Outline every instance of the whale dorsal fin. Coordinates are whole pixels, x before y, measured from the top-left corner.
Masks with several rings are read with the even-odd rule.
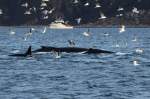
[[[25,54],[26,55],[32,55],[31,47],[30,45],[28,49]]]

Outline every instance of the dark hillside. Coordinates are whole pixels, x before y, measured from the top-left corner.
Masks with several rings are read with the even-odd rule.
[[[69,24],[74,25],[82,25],[82,24],[86,25],[90,24],[95,25],[116,25],[120,24],[135,25],[150,25],[149,16],[150,18],[150,0],[77,0],[77,3],[76,0],[40,0],[0,0],[0,25],[47,25],[57,19],[62,19]],[[107,17],[108,18],[100,19],[101,15],[103,15]],[[78,23],[77,19],[81,19],[80,23]],[[123,8],[123,11],[122,9],[118,10],[119,8]],[[101,6],[95,6],[99,4]],[[133,11],[134,7],[136,11]]]

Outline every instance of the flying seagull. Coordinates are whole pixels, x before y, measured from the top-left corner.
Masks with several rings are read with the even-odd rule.
[[[121,33],[125,32],[125,25],[121,25],[121,28],[119,28],[119,32]]]
[[[139,12],[137,8],[135,6],[132,10],[132,12],[138,14]]]
[[[101,12],[99,20],[100,19],[106,19],[107,17],[102,13]]]
[[[41,7],[46,7],[48,5],[44,2],[42,2],[41,5]]]
[[[31,12],[28,10],[27,12],[26,10],[24,14],[27,15],[31,15]]]
[[[76,4],[80,2],[78,0],[73,0],[75,1],[72,3]]]
[[[100,8],[101,7],[99,3],[96,3],[95,8]]]
[[[81,19],[80,17],[76,19],[77,23],[80,24],[82,19],[82,17]]]
[[[21,4],[22,7],[26,7],[27,8],[28,7],[28,3],[27,2],[23,4]]]
[[[119,11],[123,11],[125,9],[120,7],[116,10]]]
[[[46,33],[47,30],[46,26],[43,31],[42,32],[42,33]]]
[[[89,35],[90,37],[90,31],[89,28],[87,32],[83,32],[83,35],[88,37]]]
[[[3,10],[1,8],[0,10],[0,15],[4,14],[3,13]]]
[[[89,6],[90,4],[88,2],[83,5],[85,6]]]

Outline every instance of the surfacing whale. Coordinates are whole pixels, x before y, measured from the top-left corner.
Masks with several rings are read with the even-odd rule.
[[[108,53],[108,54],[115,53],[110,51],[98,49],[92,48],[87,48],[73,47],[58,47],[44,46],[40,46],[42,47],[36,50],[32,52],[35,52],[33,53],[40,52],[54,52],[52,51],[59,52],[73,53],[84,52],[86,54],[95,54]]]

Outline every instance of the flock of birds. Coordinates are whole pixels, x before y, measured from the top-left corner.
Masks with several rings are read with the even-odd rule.
[[[48,7],[47,2],[49,2],[49,0],[42,0],[41,4],[39,9],[41,9],[43,15],[42,19],[43,17],[44,20],[49,18],[49,14],[51,14],[57,9],[53,8],[48,10],[47,8],[46,10],[47,5]],[[25,10],[24,15],[31,15],[33,10],[34,11],[35,11],[36,13],[37,9],[36,7],[29,7],[29,4],[26,2],[20,5],[20,6],[26,9],[26,12]],[[25,33],[25,35],[24,40],[26,41],[28,37],[30,37],[32,35],[33,31],[36,31],[35,28],[30,28],[29,32],[27,33]],[[122,33],[126,31],[125,27],[126,29],[125,25],[121,25],[119,29],[119,33]],[[98,19],[102,20],[107,18],[107,17],[101,10],[100,13],[100,17]],[[84,36],[88,37],[92,35],[92,32],[91,34],[89,29],[81,34],[85,35]],[[134,8],[133,6],[132,13],[137,14],[141,13],[140,12],[135,6]],[[97,2],[95,5],[95,9],[101,8],[102,7],[101,4]],[[75,19],[77,22],[77,24],[80,24],[82,20],[82,19],[83,18],[79,17]],[[71,40],[68,41],[71,47],[76,45],[75,44],[75,43]],[[122,12],[124,9],[123,7],[119,7],[117,10],[118,12]],[[136,49],[136,52],[139,53],[143,53],[143,50],[141,49]],[[47,29],[47,27],[43,27],[45,28],[40,32],[42,33],[46,33]],[[91,5],[90,4],[89,2],[86,2],[83,6],[87,7]],[[79,0],[75,0],[71,3],[76,4],[80,3]],[[11,28],[10,30],[10,34],[12,35],[15,35],[15,30],[14,32]],[[3,15],[4,13],[3,9],[0,8],[0,15]],[[133,60],[133,64],[136,65],[134,66],[139,65],[137,60],[136,60],[134,62]],[[117,17],[123,16],[123,13],[119,13],[119,14],[115,16]],[[135,38],[131,41],[136,42],[137,42],[137,38],[135,35]],[[59,53],[57,53],[57,57],[60,58],[59,55]],[[109,34],[107,33],[104,35],[108,36]],[[116,43],[116,47],[119,47],[118,43],[117,45]],[[97,1],[99,0],[95,0]]]
[[[53,13],[55,10],[56,12],[56,8],[54,7],[50,9],[48,9],[48,2],[51,0],[41,0],[41,3],[40,8],[34,7],[35,6],[30,7],[29,3],[27,2],[21,4],[20,6],[24,8],[25,8],[24,16],[25,15],[31,15],[34,11],[36,14],[37,10],[41,9],[40,10],[42,14],[42,19],[45,20],[49,19],[49,15]],[[120,17],[123,16],[122,10],[123,12],[124,10],[124,8],[122,7],[118,7],[117,12],[118,12],[120,13],[116,15],[116,17]],[[98,18],[99,20],[106,19],[107,17],[100,9],[99,13],[99,18]],[[98,9],[99,9],[102,7],[98,0],[94,0],[96,1],[95,7],[93,8]],[[138,14],[141,12],[135,7],[133,7],[132,12],[133,13]],[[79,24],[80,24],[83,19],[81,18],[83,17],[77,17],[79,18],[75,18],[75,19],[78,25]],[[85,7],[86,7],[90,6],[90,2],[86,2],[86,3],[82,5]],[[80,2],[79,0],[75,0],[71,3],[75,4],[79,4]],[[4,13],[3,9],[0,8],[0,15],[3,15]]]
[[[43,33],[43,34],[47,32],[47,27],[44,27],[42,30],[38,31],[34,28],[30,28],[29,32],[25,33],[24,37],[25,36],[24,38],[25,42],[29,36],[30,37],[33,33],[33,31]],[[86,29],[88,30],[82,33],[82,35],[86,37],[88,37],[92,36],[92,31],[91,33],[90,29]],[[120,34],[126,31],[126,29],[124,25],[122,26],[118,29],[118,33],[120,33]],[[76,46],[74,41],[72,40],[68,40],[69,47],[75,47]],[[136,53],[141,54],[145,51],[141,48],[137,48],[135,51]],[[54,52],[55,57],[57,58],[61,58],[61,56],[59,52]],[[135,66],[139,65],[139,63],[137,59],[136,58],[133,62],[134,67]],[[132,40],[132,42],[138,42],[138,37],[137,39],[136,34]],[[10,31],[10,35],[15,35],[16,32],[11,29],[8,31]],[[109,36],[109,33],[104,33],[105,36]],[[120,45],[118,44],[116,44],[115,47],[120,47]]]
[[[52,14],[55,9],[56,8],[53,8],[49,10],[46,9],[47,5],[47,2],[49,2],[49,0],[42,0],[40,7],[40,10],[42,10],[41,14],[42,12],[42,19],[46,20],[47,19],[49,18],[49,14]],[[29,7],[29,5],[26,1],[25,3],[21,4],[21,6],[27,9],[24,13],[26,15],[31,15],[33,10],[34,13],[35,11],[36,13],[37,9],[36,7]]]

